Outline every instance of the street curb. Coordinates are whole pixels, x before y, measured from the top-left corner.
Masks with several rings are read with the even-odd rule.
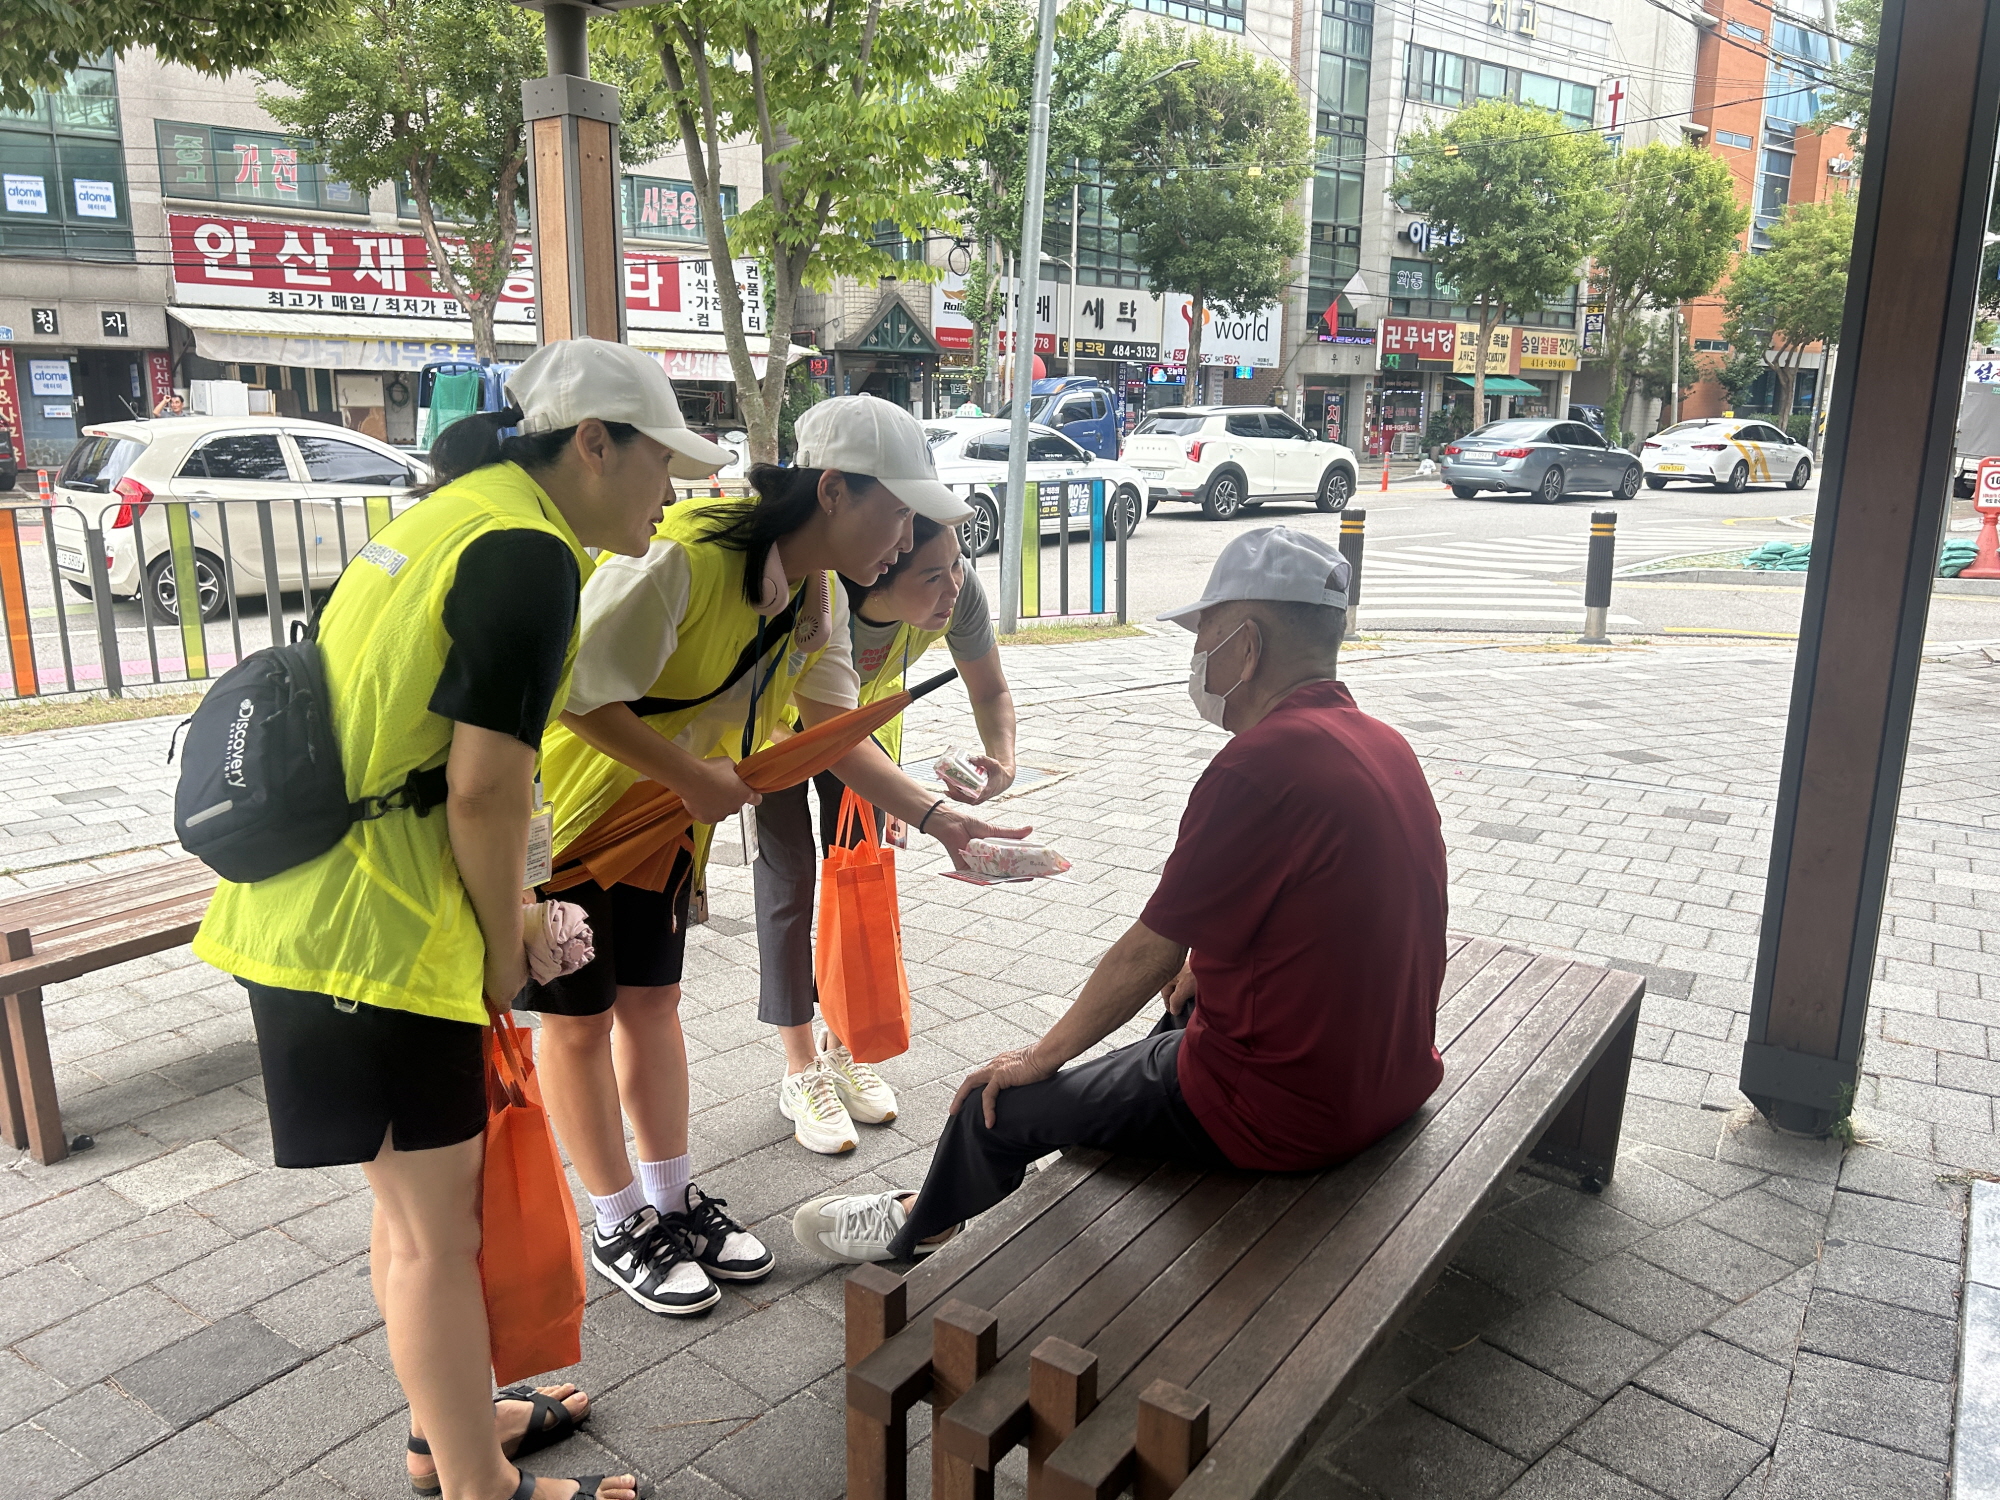
[[[1742,569],[1695,568],[1689,569],[1634,570],[1617,573],[1615,581],[1634,582],[1680,582],[1725,583],[1756,587],[1803,587],[1807,575],[1803,572]],[[2000,579],[1940,578],[1935,580],[1934,594],[2000,596]]]
[[[1955,1500],[2000,1496],[2000,1185],[1982,1180],[1972,1181],[1960,1331],[1960,1362],[1954,1432],[1951,1494]]]

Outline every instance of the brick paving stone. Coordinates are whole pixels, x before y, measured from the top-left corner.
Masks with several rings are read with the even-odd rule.
[[[1958,1362],[1957,1327],[1952,1320],[1822,1289],[1813,1296],[1799,1347],[1820,1354],[1932,1381],[1949,1382],[1955,1377]]]
[[[1952,1416],[1950,1384],[1920,1379],[1803,1351],[1795,1365],[1791,1419],[1807,1426],[1945,1463],[1949,1457]]]
[[[98,1471],[98,1465],[51,1435],[32,1426],[18,1426],[0,1433],[0,1473],[6,1476],[8,1495],[23,1500],[52,1500],[71,1491]]]
[[[1407,1401],[1394,1405],[1363,1429],[1339,1453],[1339,1469],[1367,1491],[1388,1500],[1488,1500],[1501,1494],[1526,1469],[1523,1464],[1500,1449]]]
[[[1411,1401],[1528,1462],[1536,1460],[1597,1407],[1593,1398],[1493,1346],[1480,1343],[1451,1358],[1412,1389]]]
[[[1623,1384],[1660,1354],[1664,1347],[1567,1298],[1552,1294],[1487,1331],[1485,1337],[1494,1345],[1601,1400],[1608,1399]]]
[[[148,1211],[180,1203],[202,1192],[249,1175],[255,1168],[252,1162],[214,1141],[194,1143],[107,1179],[106,1185]]]
[[[1726,1300],[1627,1252],[1621,1252],[1591,1267],[1561,1289],[1565,1296],[1657,1342],[1672,1345],[1720,1316],[1730,1304]]]
[[[256,1319],[284,1339],[314,1354],[377,1326],[381,1320],[374,1303],[365,1258],[334,1266],[250,1307]]]
[[[396,1381],[363,1355],[344,1349],[335,1349],[256,1387],[216,1413],[214,1423],[279,1472],[295,1472],[406,1406]]]
[[[1460,1349],[1484,1330],[1518,1309],[1520,1301],[1456,1268],[1447,1268],[1435,1286],[1427,1293],[1404,1326],[1404,1333],[1441,1351]]]
[[[1819,1281],[1821,1287],[1953,1319],[1957,1317],[1958,1268],[1932,1258],[1883,1247],[1833,1238],[1823,1243]]]
[[[160,1290],[204,1318],[220,1319],[269,1297],[326,1268],[326,1263],[313,1251],[277,1230],[263,1230],[228,1244],[157,1279]]]
[[[1707,1334],[1696,1334],[1635,1377],[1634,1385],[1769,1447],[1777,1437],[1791,1376],[1789,1365],[1765,1359]]]
[[[16,1346],[22,1355],[67,1384],[76,1385],[100,1378],[202,1327],[200,1320],[150,1287],[142,1286],[92,1304],[79,1313]]]
[[[842,1404],[803,1390],[729,1433],[701,1456],[701,1470],[728,1488],[746,1496],[783,1495],[801,1500],[835,1500],[845,1493],[845,1416]]]
[[[1951,1208],[1911,1204],[1855,1193],[1839,1193],[1836,1198],[1825,1233],[1859,1243],[1874,1244],[1925,1255],[1955,1264],[1962,1260],[1964,1244],[1964,1218]]]
[[[1504,1492],[1505,1500],[1651,1500],[1654,1493],[1565,1447],[1558,1447],[1550,1452]]]
[[[1481,1221],[1454,1257],[1453,1266],[1520,1301],[1526,1301],[1582,1272],[1588,1262],[1525,1230],[1499,1215],[1490,1215]]]
[[[1725,1234],[1703,1222],[1691,1221],[1660,1231],[1637,1243],[1630,1253],[1732,1301],[1746,1297],[1788,1274],[1798,1262],[1773,1255]],[[1810,1258],[1811,1250],[1806,1250],[1802,1258]]]
[[[300,1365],[305,1353],[247,1314],[240,1313],[202,1329],[117,1371],[117,1384],[143,1401],[176,1429],[207,1416]]]
[[[86,1386],[36,1418],[35,1425],[87,1458],[100,1469],[109,1469],[168,1436],[175,1428],[110,1382],[100,1382]]]
[[[1774,1453],[1770,1473],[1759,1500],[1944,1500],[1946,1493],[1946,1467],[1912,1455],[1820,1431],[1802,1423],[1789,1424]]]
[[[1767,1449],[1721,1426],[1635,1388],[1626,1387],[1569,1438],[1568,1445],[1594,1461],[1676,1500],[1723,1500],[1763,1457]]]
[[[205,1500],[248,1500],[267,1491],[281,1476],[213,1425],[199,1422],[130,1460],[75,1493],[79,1500],[156,1500],[163,1495],[200,1495]]]

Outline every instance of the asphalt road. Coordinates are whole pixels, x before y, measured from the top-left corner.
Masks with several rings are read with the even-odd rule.
[[[1582,581],[1590,514],[1606,508],[1619,514],[1617,579],[1610,612],[1612,636],[1725,634],[1748,638],[1788,638],[1796,634],[1804,588],[1769,583],[1656,579],[1623,573],[1651,561],[1743,550],[1770,541],[1806,542],[1817,500],[1817,480],[1804,491],[1759,486],[1734,495],[1677,486],[1620,503],[1602,495],[1575,495],[1554,506],[1494,497],[1460,501],[1435,478],[1395,480],[1386,494],[1366,485],[1351,506],[1368,514],[1359,627],[1364,631],[1414,630],[1572,638],[1582,619]],[[1271,503],[1227,522],[1208,522],[1194,505],[1163,505],[1149,516],[1129,543],[1129,612],[1136,620],[1199,598],[1215,554],[1232,534],[1277,521],[1336,540],[1341,518],[1304,503]],[[1933,597],[1927,636],[1932,641],[2000,641],[2000,594],[1980,595],[1942,578]],[[1078,538],[1071,546],[1071,611],[1087,609],[1088,550]],[[1051,537],[1043,546],[1044,613],[1056,613],[1057,546]],[[997,560],[990,555],[980,561],[981,576],[996,594]],[[1960,525],[1950,535],[1972,535]]]

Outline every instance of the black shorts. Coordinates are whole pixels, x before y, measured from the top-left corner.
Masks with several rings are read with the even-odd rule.
[[[488,1113],[483,1050],[484,1026],[365,1004],[346,1010],[330,995],[246,984],[259,1049],[276,1165],[292,1169],[366,1163],[378,1157],[387,1134],[398,1151],[419,1151],[456,1145],[482,1133]]]
[[[592,930],[595,958],[581,970],[545,985],[531,983],[514,1004],[516,1009],[552,1014],[586,1016],[602,1014],[614,1004],[617,986],[654,987],[680,983],[692,893],[691,862],[684,851],[676,862],[664,892],[653,892],[621,883],[607,890],[591,881],[554,894],[553,899],[571,902],[584,909]]]

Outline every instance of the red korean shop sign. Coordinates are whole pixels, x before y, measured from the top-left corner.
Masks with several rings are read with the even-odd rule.
[[[15,352],[10,348],[0,347],[0,431],[4,431],[10,438],[16,463],[25,464],[26,460],[24,430],[19,399]]]
[[[1452,362],[1456,356],[1457,325],[1451,322],[1394,318],[1385,318],[1380,325],[1380,352],[1385,355],[1408,355],[1418,360]]]

